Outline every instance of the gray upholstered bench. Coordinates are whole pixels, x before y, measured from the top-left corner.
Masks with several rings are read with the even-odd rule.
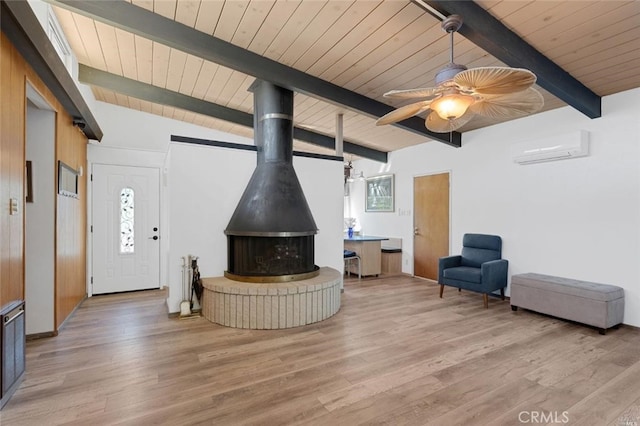
[[[624,291],[621,287],[533,273],[526,273],[512,276],[511,285],[511,306],[514,311],[519,307],[561,318],[586,324],[599,328],[600,334],[605,334],[607,329],[622,323],[624,314]]]

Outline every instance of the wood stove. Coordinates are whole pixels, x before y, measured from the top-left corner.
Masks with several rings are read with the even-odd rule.
[[[291,91],[257,79],[251,87],[254,94],[254,119],[255,141],[257,148],[257,166],[225,231],[228,241],[228,270],[224,272],[226,277],[234,280],[254,282],[279,282],[306,279],[318,274],[318,268],[314,263],[314,236],[317,232],[317,228],[292,164],[293,144],[293,95]]]

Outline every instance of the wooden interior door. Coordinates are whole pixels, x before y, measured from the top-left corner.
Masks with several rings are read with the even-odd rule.
[[[433,280],[438,280],[438,258],[449,255],[449,173],[433,174],[414,178],[414,275]]]

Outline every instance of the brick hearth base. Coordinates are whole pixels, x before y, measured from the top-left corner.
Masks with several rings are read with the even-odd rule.
[[[225,277],[202,278],[204,289],[202,300],[202,315],[211,322],[230,327],[256,329],[278,329],[302,326],[324,320],[334,315],[340,308],[340,287],[342,279],[341,273],[332,268],[322,267],[318,276],[305,280],[282,283],[250,283],[231,280]]]

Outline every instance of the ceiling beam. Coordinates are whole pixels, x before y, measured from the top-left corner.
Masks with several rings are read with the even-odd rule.
[[[555,63],[534,48],[476,3],[472,1],[411,0],[417,5],[424,9],[423,2],[446,16],[457,14],[463,17],[464,23],[458,32],[471,42],[483,49],[499,60],[510,66],[528,69],[535,73],[537,77],[537,84],[582,113],[591,118],[597,118],[601,116],[601,97],[596,94]]]
[[[102,131],[79,90],[42,27],[28,2],[24,1],[3,1],[1,3],[1,29],[53,94],[73,120],[82,120],[85,126],[81,129],[87,138],[100,141],[103,135]]]
[[[122,94],[154,103],[166,105],[223,120],[247,127],[253,128],[253,114],[237,110],[210,102],[117,75],[80,64],[78,78],[80,82],[105,88]],[[335,149],[335,139],[329,136],[294,126],[293,133],[293,138],[329,149]],[[385,163],[387,162],[387,153],[353,143],[344,141],[344,151],[362,157]]]
[[[106,1],[46,0],[52,4],[151,40],[263,80],[269,81],[282,87],[342,106],[374,118],[379,118],[396,108],[344,88],[234,45],[185,25],[124,1]],[[454,147],[461,147],[461,134],[457,132],[449,133],[434,133],[425,128],[423,119],[419,117],[412,117],[393,125]]]

